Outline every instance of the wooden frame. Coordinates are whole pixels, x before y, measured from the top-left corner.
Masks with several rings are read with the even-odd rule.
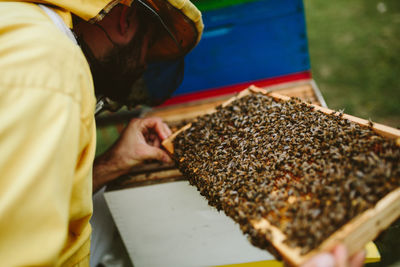
[[[168,166],[150,163],[142,163],[133,167],[129,174],[120,177],[107,187],[107,191],[117,190],[144,185],[175,181],[184,179],[178,170],[175,169],[175,164]],[[224,103],[235,95],[231,94],[217,97],[204,99],[187,103],[164,107],[156,108],[147,112],[144,117],[160,117],[166,122],[173,124],[181,124],[182,121],[191,120],[197,116],[206,114],[214,111],[216,106]],[[277,92],[284,95],[298,97],[305,101],[309,101],[320,106],[327,106],[317,86],[313,80],[308,79],[300,81],[291,82],[270,86],[264,88],[266,92]],[[150,179],[145,181],[146,177]]]
[[[255,229],[262,230],[271,233],[269,241],[280,253],[286,261],[293,265],[300,265],[304,263],[317,253],[330,250],[339,243],[344,244],[348,249],[350,255],[363,248],[365,244],[372,240],[400,216],[400,187],[393,191],[377,202],[376,206],[369,209],[354,218],[331,235],[317,248],[302,256],[299,247],[292,248],[282,242],[286,238],[283,232],[276,227],[272,225],[265,219],[250,222]],[[373,130],[384,137],[396,140],[396,144],[400,146],[400,130],[389,127],[381,124],[373,123],[372,128]],[[269,93],[262,89],[252,86],[222,104],[222,106],[226,106],[235,100],[244,96],[254,93],[263,93],[280,100],[288,100],[291,98],[275,93]],[[177,135],[191,126],[190,123],[168,138],[162,144],[172,155],[174,151],[172,142]],[[370,121],[358,118],[347,114],[342,114],[344,118],[364,126],[370,125]],[[331,114],[333,110],[315,105],[310,104],[316,109],[324,113]],[[209,113],[215,112],[215,109],[208,112]]]

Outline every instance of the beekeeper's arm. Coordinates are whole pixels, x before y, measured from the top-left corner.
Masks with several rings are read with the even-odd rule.
[[[161,147],[161,142],[171,134],[169,127],[158,118],[147,118],[145,119],[133,119],[124,130],[115,144],[106,152],[95,160],[93,171],[93,192],[95,192],[107,183],[120,176],[127,173],[135,165],[145,160],[150,160],[152,159],[164,162],[171,162],[171,159],[167,153]]]

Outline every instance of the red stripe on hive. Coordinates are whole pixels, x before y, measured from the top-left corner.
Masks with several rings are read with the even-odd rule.
[[[181,95],[176,96],[170,99],[163,103],[160,107],[165,106],[183,103],[189,102],[197,100],[220,96],[239,92],[251,85],[254,85],[259,87],[263,87],[289,82],[308,79],[311,79],[311,73],[308,71],[302,72],[288,75],[271,78],[242,83],[226,86],[204,90],[199,92],[189,93]]]

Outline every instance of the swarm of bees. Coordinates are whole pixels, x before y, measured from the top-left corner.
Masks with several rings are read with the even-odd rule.
[[[275,100],[269,96],[254,93],[236,100],[224,108],[218,107],[216,112],[197,119],[189,129],[179,134],[174,140],[174,157],[180,170],[188,179],[208,200],[209,204],[224,212],[240,224],[242,230],[253,244],[262,248],[271,249],[268,239],[268,233],[255,229],[250,222],[264,218],[277,227],[287,236],[285,243],[292,247],[301,247],[301,253],[305,254],[315,248],[337,229],[356,216],[371,207],[379,200],[400,185],[400,148],[392,141],[379,136],[369,127],[363,127],[343,118],[341,114],[325,114],[293,97],[290,101]]]

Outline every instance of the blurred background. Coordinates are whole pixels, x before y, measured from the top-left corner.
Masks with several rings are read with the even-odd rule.
[[[345,109],[345,113],[368,119],[394,127],[400,128],[400,0],[387,0],[383,1],[375,0],[337,0],[333,1],[319,0],[304,0],[309,45],[309,49],[312,73],[329,107],[335,109]],[[398,220],[375,241],[380,251],[383,260],[379,263],[368,264],[369,267],[386,266],[400,266],[400,221]]]
[[[373,0],[338,0],[334,1],[316,0],[304,0],[309,45],[309,49],[312,73],[329,107],[337,110],[344,108],[346,113],[396,127],[400,127],[400,0],[387,0],[383,1]]]

